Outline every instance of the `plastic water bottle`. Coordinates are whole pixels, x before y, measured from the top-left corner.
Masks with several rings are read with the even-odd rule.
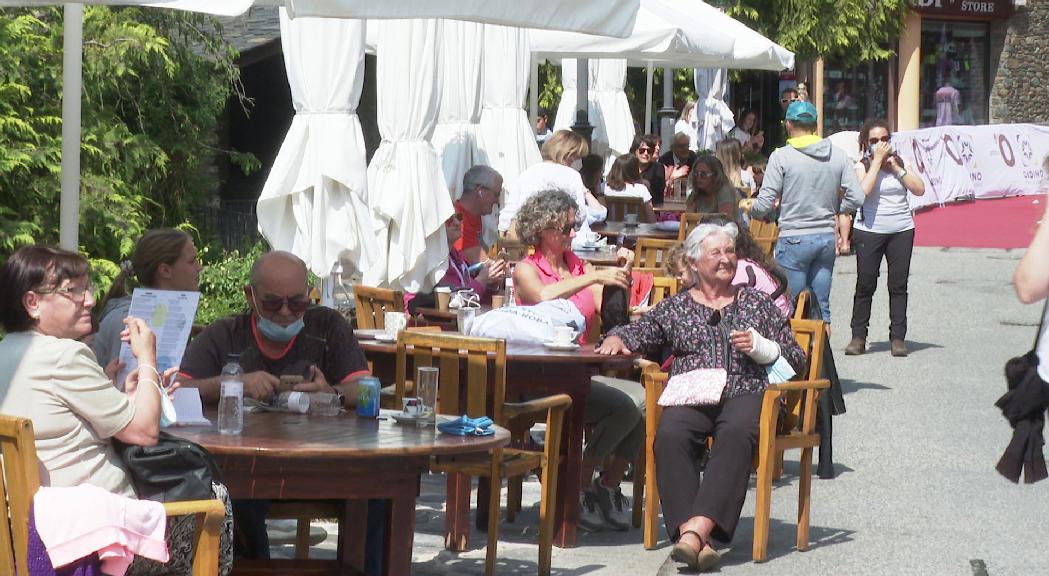
[[[273,402],[273,407],[279,410],[288,412],[305,414],[311,409],[311,398],[307,393],[294,391],[280,393]]]
[[[238,356],[230,354],[227,364],[223,367],[220,379],[220,396],[218,408],[218,429],[221,434],[236,435],[241,434],[243,427],[243,370],[238,361]]]
[[[308,393],[308,410],[310,415],[327,416],[337,416],[341,413],[342,407],[339,398],[336,394],[321,392]]]
[[[505,279],[505,306],[516,306],[515,294],[513,281],[512,274]]]

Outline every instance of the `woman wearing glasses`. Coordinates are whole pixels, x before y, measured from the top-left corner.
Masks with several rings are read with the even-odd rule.
[[[134,487],[113,446],[113,438],[132,445],[151,446],[157,443],[160,425],[162,388],[173,374],[157,374],[155,336],[143,320],[130,317],[123,320],[122,340],[128,343],[139,365],[125,380],[123,391],[116,389],[98,364],[90,349],[79,340],[91,331],[91,311],[97,301],[89,284],[89,262],[79,254],[44,246],[24,246],[9,257],[0,270],[0,324],[7,333],[0,343],[0,413],[32,419],[36,450],[42,468],[41,481],[44,486],[65,487],[89,484],[119,495],[136,498]],[[169,519],[167,538],[173,563],[186,562],[195,523],[191,516],[186,523],[179,518]],[[227,509],[227,521],[223,531],[222,574],[228,573],[232,561],[230,544],[232,528]],[[137,557],[129,574],[152,573],[162,567],[154,562]],[[216,484],[216,495],[225,499],[225,488]]]
[[[705,154],[697,159],[691,171],[692,185],[692,192],[689,196],[686,203],[687,211],[695,213],[723,213],[734,221],[739,219],[737,206],[739,199],[739,195],[726,174],[721,162],[713,154]]]
[[[636,135],[630,149],[630,153],[635,155],[638,159],[641,178],[650,191],[652,206],[661,206],[664,201],[664,195],[666,183],[665,167],[658,161],[659,155],[659,139],[654,135]]]
[[[202,267],[198,259],[198,252],[189,234],[183,231],[174,229],[154,229],[146,232],[138,241],[129,261],[121,262],[119,274],[114,281],[100,308],[99,329],[92,342],[91,346],[100,365],[107,368],[107,372],[115,374],[115,365],[120,349],[120,335],[124,327],[123,321],[131,305],[130,287],[135,286],[163,290],[198,291]]]
[[[876,291],[880,265],[883,258],[887,261],[890,317],[890,351],[893,356],[906,356],[908,352],[905,342],[907,326],[906,313],[909,270],[914,238],[914,222],[907,198],[908,192],[917,196],[924,195],[924,183],[918,175],[907,170],[892,148],[889,128],[886,120],[876,119],[866,122],[859,133],[859,146],[864,158],[855,165],[856,173],[866,197],[853,226],[851,243],[857,259],[857,277],[851,326],[852,338],[845,350],[846,355],[862,355],[865,351],[873,295]]]
[[[531,197],[521,208],[516,221],[518,238],[535,247],[535,252],[516,265],[513,275],[518,304],[530,305],[549,300],[566,299],[572,302],[591,326],[601,308],[603,291],[606,286],[627,289],[630,282],[630,263],[634,255],[628,250],[620,249],[619,259],[623,266],[598,269],[578,258],[570,248],[575,233],[577,205],[567,193],[551,189]],[[613,506],[613,496],[618,490],[627,466],[636,456],[644,437],[643,409],[644,393],[639,383],[614,379],[594,379],[583,419],[594,428],[584,450],[580,490],[582,496],[580,525],[589,530],[627,530],[630,526]],[[596,467],[610,455],[614,457],[601,476],[594,478]],[[585,332],[579,339],[585,341]]]

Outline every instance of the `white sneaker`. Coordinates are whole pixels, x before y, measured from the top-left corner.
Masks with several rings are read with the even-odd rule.
[[[605,525],[604,521],[596,506],[594,492],[585,489],[580,492],[580,511],[579,526],[591,532],[599,532],[603,530]]]

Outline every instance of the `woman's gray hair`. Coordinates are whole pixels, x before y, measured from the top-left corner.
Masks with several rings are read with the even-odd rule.
[[[579,207],[575,200],[565,191],[558,189],[550,189],[535,194],[529,198],[519,210],[516,217],[516,227],[518,238],[525,244],[537,246],[539,242],[540,232],[545,229],[559,228],[564,224],[570,210],[577,210],[576,219],[579,220]]]
[[[737,225],[731,222],[722,225],[714,224],[701,224],[691,231],[688,236],[685,243],[685,252],[687,257],[691,260],[697,260],[701,258],[702,254],[701,243],[712,234],[717,233],[723,233],[735,242],[739,232]]]

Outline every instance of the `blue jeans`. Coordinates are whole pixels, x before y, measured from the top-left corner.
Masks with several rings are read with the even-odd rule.
[[[836,255],[835,251],[836,237],[834,233],[824,233],[779,238],[775,251],[775,260],[785,271],[791,293],[795,297],[806,288],[811,288],[815,295],[823,316],[823,320],[829,323],[831,319],[829,296],[831,288],[833,269]]]

